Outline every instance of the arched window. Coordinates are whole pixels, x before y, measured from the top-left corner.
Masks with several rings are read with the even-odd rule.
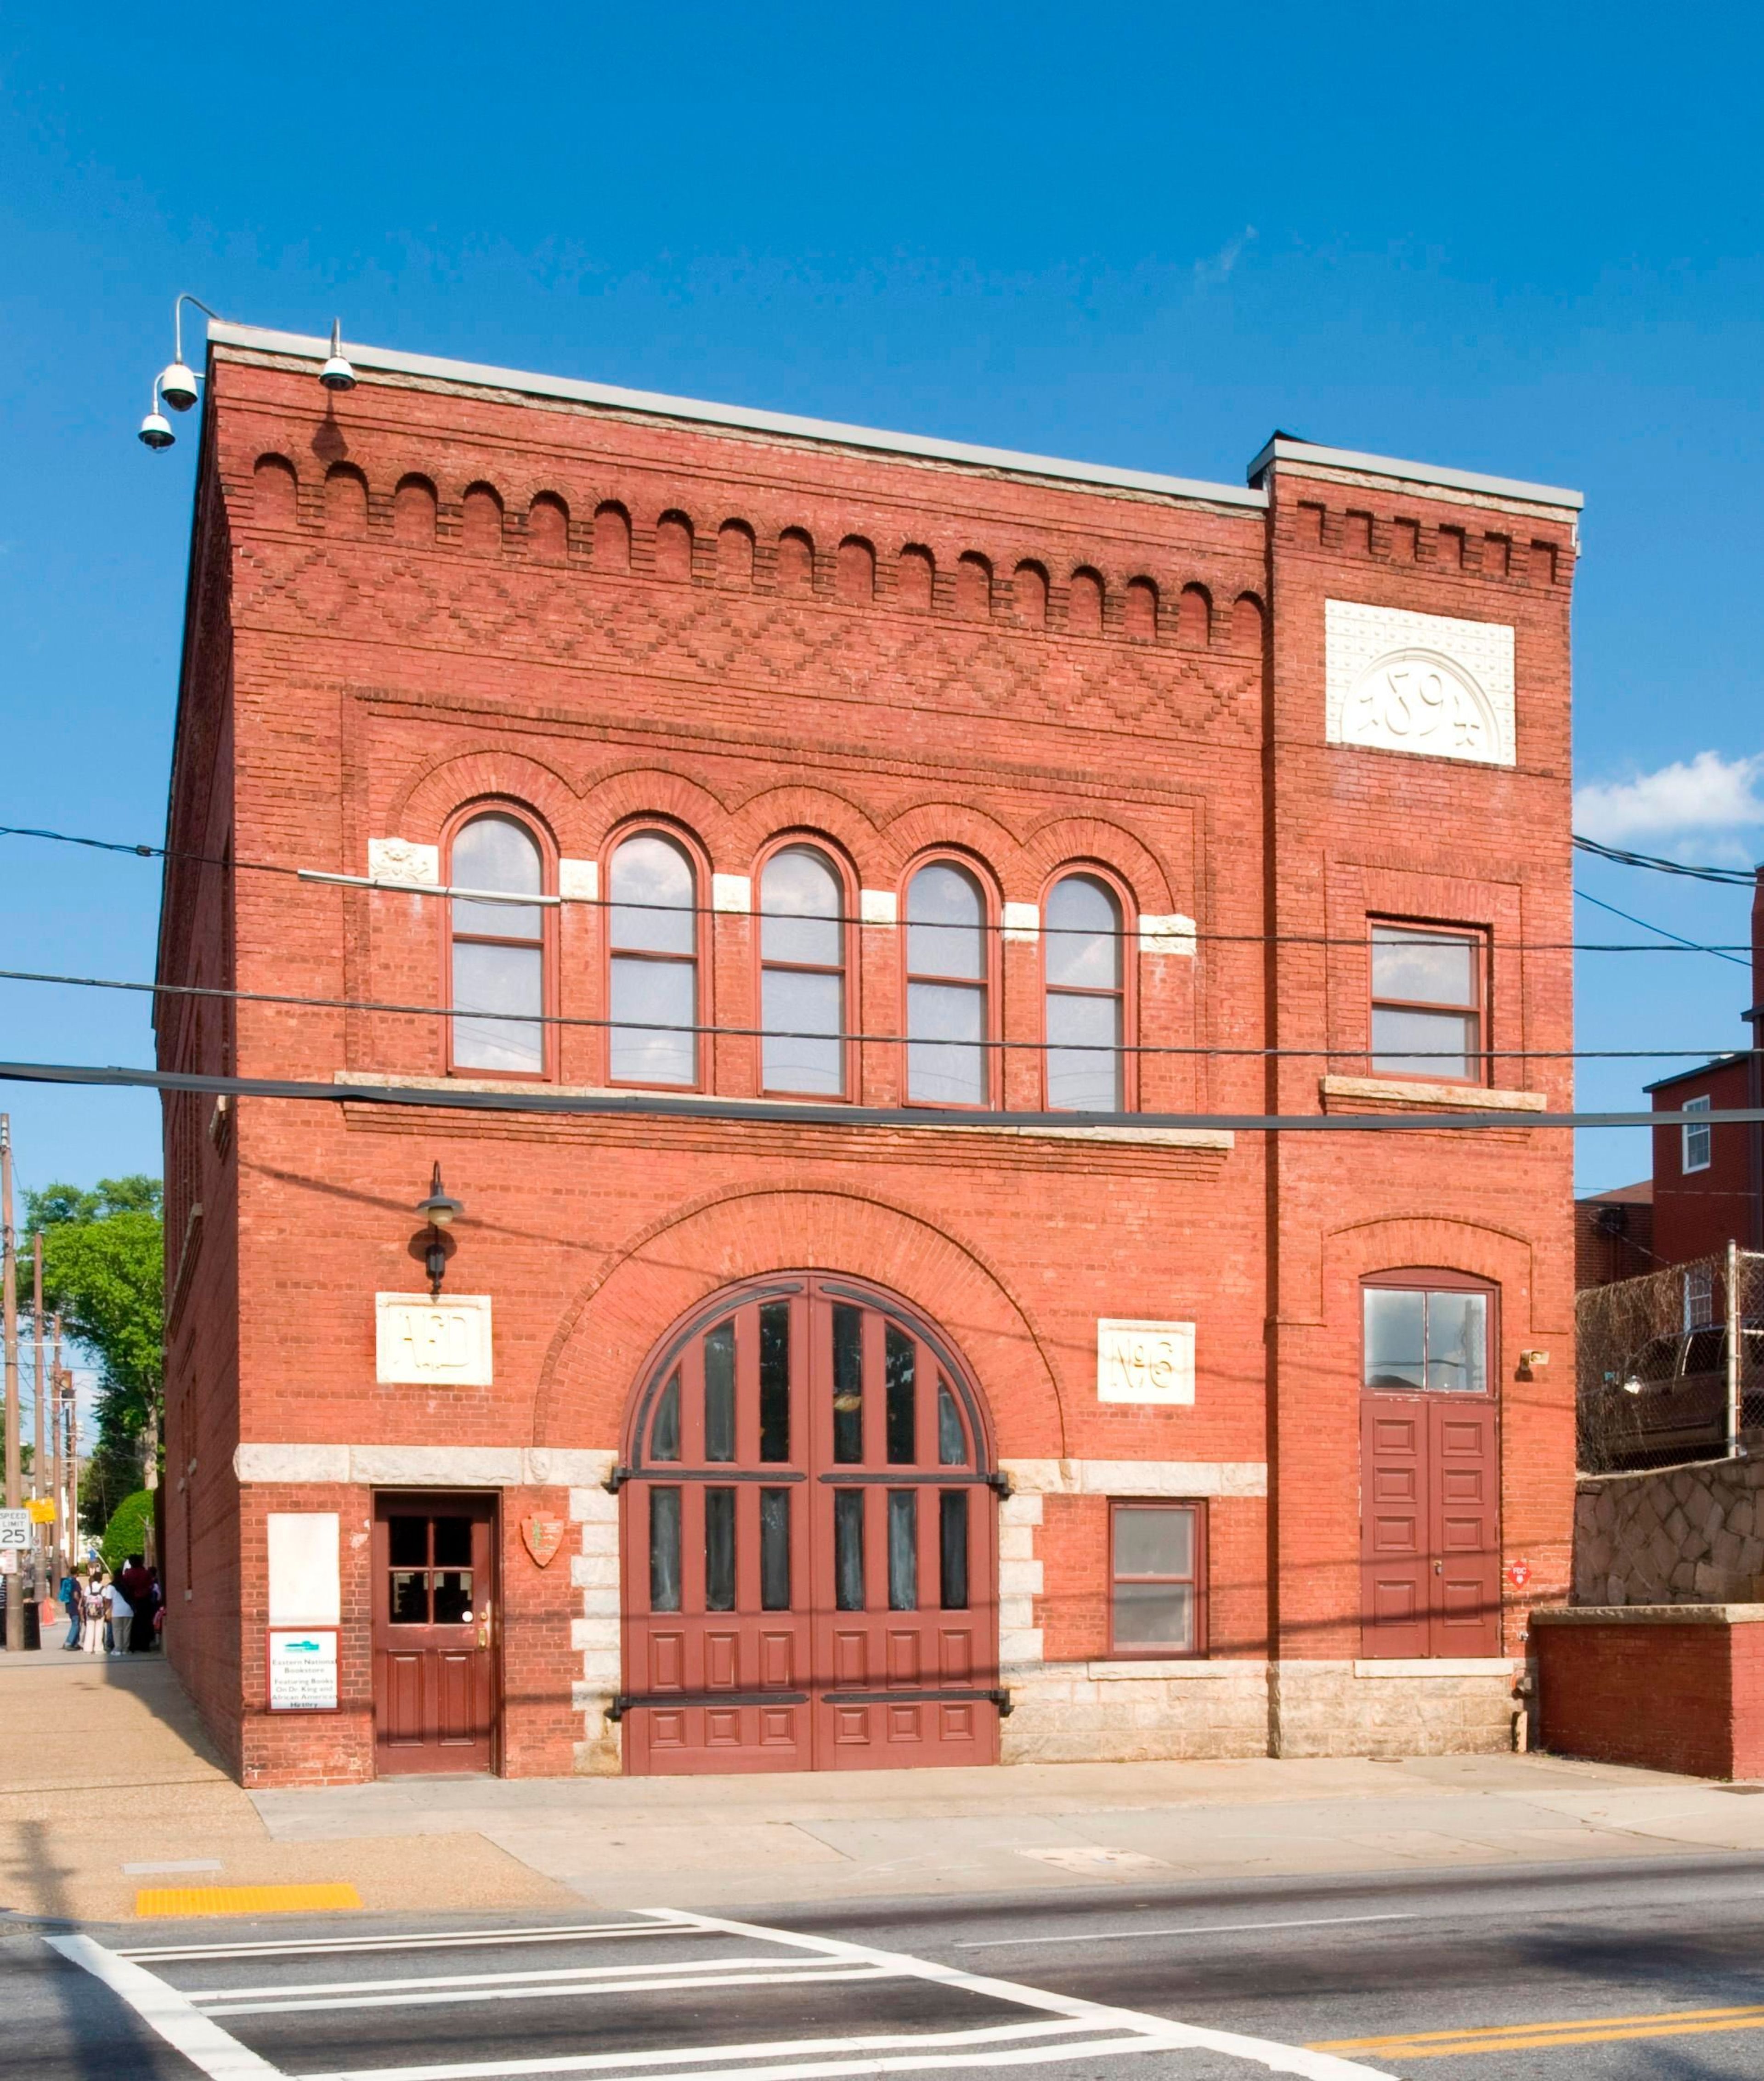
[[[545,1074],[544,912],[539,904],[455,898],[452,902],[452,1067],[531,1077]],[[494,813],[474,817],[460,828],[452,843],[447,880],[456,888],[536,898],[544,893],[544,856],[530,829],[511,815]]]
[[[762,1087],[767,1091],[837,1097],[845,1094],[846,945],[842,881],[825,855],[806,845],[792,845],[772,855],[761,877]]]
[[[613,852],[610,871],[610,1075],[615,1083],[691,1087],[698,1083],[698,989],[696,878],[691,860],[681,844],[654,831],[626,839]]]
[[[1123,1051],[1124,1010],[1122,914],[1115,893],[1094,876],[1073,873],[1056,882],[1047,899],[1044,927],[1047,1103],[1050,1109],[1113,1112],[1125,1103]]]
[[[987,1041],[990,1027],[985,899],[976,880],[968,871],[946,860],[922,867],[909,884],[906,909],[907,1096],[914,1102],[980,1107],[987,1104],[992,1086]]]

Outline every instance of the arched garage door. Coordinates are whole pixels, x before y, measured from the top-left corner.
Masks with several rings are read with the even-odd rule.
[[[972,1379],[943,1333],[891,1294],[854,1280],[802,1273],[778,1276],[729,1290],[675,1326],[638,1384],[621,1472],[624,1690],[619,1701],[627,1769],[637,1773],[892,1767],[997,1760],[997,1496],[989,1428]]]

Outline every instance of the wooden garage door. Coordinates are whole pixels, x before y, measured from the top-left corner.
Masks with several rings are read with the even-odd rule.
[[[637,1398],[622,1481],[625,1692],[620,1702],[628,1769],[643,1773],[891,1767],[995,1760],[998,1751],[996,1503],[986,1428],[974,1387],[942,1333],[891,1297],[863,1284],[804,1274],[771,1280],[724,1297],[667,1339]]]

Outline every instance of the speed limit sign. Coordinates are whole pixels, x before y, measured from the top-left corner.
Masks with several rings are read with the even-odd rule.
[[[0,1552],[12,1550],[27,1550],[31,1544],[31,1521],[28,1511],[23,1509],[0,1509]]]

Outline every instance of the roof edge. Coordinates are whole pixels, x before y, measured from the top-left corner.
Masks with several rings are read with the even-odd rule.
[[[753,432],[766,433],[990,470],[1261,511],[1267,506],[1266,494],[1258,488],[1208,482],[905,434],[397,351],[344,341],[342,351],[357,369],[465,385]],[[211,319],[207,334],[209,344],[324,361],[331,351],[329,340]]]
[[[1275,434],[1250,464],[1246,476],[1251,484],[1270,463],[1314,463],[1413,482],[1560,507],[1577,512],[1585,507],[1584,494],[1572,490],[1315,444]]]

